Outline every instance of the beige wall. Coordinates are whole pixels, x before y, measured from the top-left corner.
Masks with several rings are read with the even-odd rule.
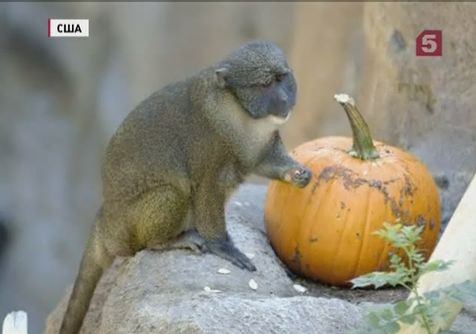
[[[350,130],[341,108],[331,99],[335,92],[346,92],[354,96],[376,139],[408,149],[427,164],[440,186],[444,223],[448,220],[468,183],[476,170],[476,113],[472,104],[475,100],[476,54],[473,37],[476,32],[476,5],[471,3],[383,3],[350,4],[308,3],[296,7],[296,21],[291,58],[299,80],[300,93],[295,116],[284,132],[291,147],[305,140],[323,135],[336,134],[350,134]],[[424,29],[443,29],[443,57],[415,57],[415,38]]]
[[[290,53],[290,61],[294,68],[298,83],[298,98],[294,115],[283,131],[287,145],[291,148],[306,140],[320,136],[343,132],[348,133],[345,122],[345,115],[334,101],[333,95],[340,92],[346,92],[353,95],[357,92],[363,60],[364,44],[362,24],[363,5],[359,3],[300,3],[296,9],[292,46]]]

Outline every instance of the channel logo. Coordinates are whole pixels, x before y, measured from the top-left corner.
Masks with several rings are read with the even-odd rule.
[[[48,37],[89,37],[89,19],[48,19]]]
[[[442,30],[424,30],[416,37],[416,56],[442,56]]]

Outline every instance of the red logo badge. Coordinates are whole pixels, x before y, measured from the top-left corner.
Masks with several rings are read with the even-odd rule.
[[[424,30],[416,37],[416,56],[442,56],[442,30]]]

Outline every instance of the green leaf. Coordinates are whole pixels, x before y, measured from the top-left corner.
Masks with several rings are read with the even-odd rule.
[[[373,285],[375,289],[383,286],[386,285],[396,286],[405,279],[405,274],[400,272],[373,272],[353,279],[350,281],[353,285],[352,288],[367,287]]]
[[[394,319],[394,315],[392,311],[392,309],[388,308],[382,310],[381,315],[382,318],[387,321],[390,321]]]
[[[398,224],[392,224],[388,222],[384,222],[383,227],[377,231],[373,232],[373,234],[378,236],[393,243],[394,241],[399,239],[400,238],[399,233],[402,227],[402,225],[397,223]]]
[[[399,255],[395,254],[391,254],[390,259],[390,264],[398,266],[402,265],[403,260],[402,259]]]
[[[416,319],[416,316],[412,314],[408,314],[410,315],[405,315],[401,317],[400,318],[399,320],[403,323],[408,324],[410,325],[415,323]]]
[[[410,226],[406,226],[402,227],[401,232],[408,243],[414,245],[420,238],[420,236],[423,230],[423,226],[409,225]]]
[[[426,273],[429,272],[440,272],[448,269],[454,262],[454,261],[434,260],[433,261],[423,264],[420,268],[420,274]]]
[[[435,328],[447,322],[455,306],[455,301],[468,304],[473,303],[476,310],[476,282],[467,281],[434,291],[425,293],[421,296],[417,295],[394,304],[389,307],[378,309],[368,313],[366,324],[356,333],[386,334],[398,332],[401,323],[412,324],[416,322],[423,328]],[[353,288],[373,286],[377,288],[387,285],[395,286],[401,285],[414,292],[418,278],[424,273],[442,271],[446,270],[454,262],[438,260],[426,263],[424,254],[415,246],[420,239],[423,228],[415,225],[403,225],[398,222],[392,224],[384,221],[383,228],[372,233],[390,242],[394,250],[388,255],[391,272],[375,272],[352,279]],[[405,262],[399,254],[405,253]]]
[[[384,333],[393,334],[398,332],[400,328],[400,325],[397,323],[399,322],[390,322],[384,326],[383,327]]]
[[[425,258],[422,253],[415,249],[415,251],[413,255],[412,253],[412,258],[413,262],[415,262],[418,267],[419,267],[425,263]]]
[[[394,306],[393,308],[396,314],[401,315],[403,315],[408,310],[411,305],[406,300],[402,300],[404,301],[397,302]]]
[[[413,309],[413,312],[419,314],[426,314],[427,308],[428,310],[428,305],[426,304],[418,304],[420,305],[415,305]]]
[[[373,312],[369,313],[367,318],[370,325],[372,325],[374,327],[378,327],[380,324],[380,319],[376,312]]]

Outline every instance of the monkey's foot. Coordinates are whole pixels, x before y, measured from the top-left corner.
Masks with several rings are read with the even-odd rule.
[[[284,176],[284,180],[301,188],[305,187],[309,182],[310,182],[312,174],[307,168],[300,166],[301,167],[296,167],[292,168],[287,171],[286,172]]]
[[[214,254],[230,262],[236,266],[242,269],[246,269],[249,271],[256,271],[256,268],[249,258],[245,256],[242,252],[235,247],[229,238],[226,240],[217,240],[205,241],[205,244],[203,246],[203,250]]]
[[[173,243],[173,247],[177,248],[188,249],[198,253],[201,252],[204,245],[206,241],[205,240],[202,236],[200,236],[196,230],[190,230],[181,234],[177,240]]]
[[[164,250],[181,249],[185,249],[190,250],[197,253],[201,253],[205,243],[205,239],[199,235],[197,231],[192,230],[181,233],[178,238],[167,243],[154,245],[147,247],[156,250]]]

